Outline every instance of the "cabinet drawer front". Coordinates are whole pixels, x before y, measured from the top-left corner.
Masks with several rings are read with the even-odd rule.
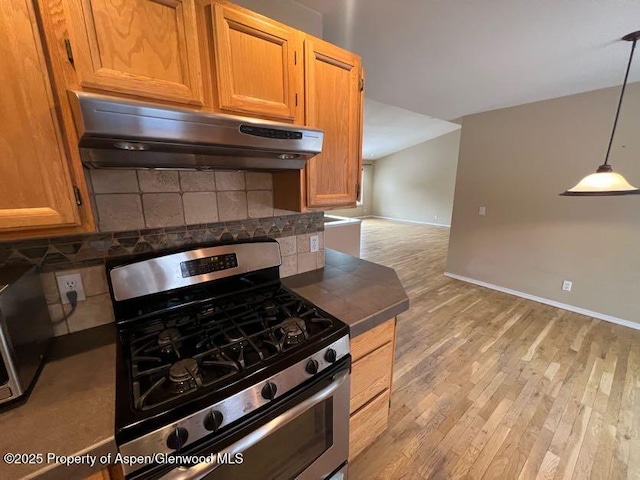
[[[393,358],[393,347],[391,341],[383,346],[362,358],[353,364],[351,378],[351,390],[350,413],[353,413],[377,395],[386,389],[390,389]]]
[[[197,34],[195,0],[130,0],[124,1],[90,0],[67,0],[70,30],[76,68],[82,86],[104,90],[201,106],[203,102],[201,70]]]
[[[386,390],[350,418],[350,434],[349,461],[352,461],[356,456],[376,439],[381,434],[386,430],[388,424],[389,408],[389,401],[390,395],[389,390]]]
[[[393,340],[394,336],[395,322],[395,318],[382,324],[363,334],[358,336],[351,341],[351,350],[352,358],[354,362],[383,345]]]

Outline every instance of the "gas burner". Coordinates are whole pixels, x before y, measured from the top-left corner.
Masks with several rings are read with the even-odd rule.
[[[303,342],[306,336],[306,327],[303,319],[296,317],[291,317],[282,323],[279,328],[284,337],[284,344],[288,346],[297,344]]]
[[[229,344],[231,344],[231,348],[235,350],[244,348],[246,344],[246,337],[239,329],[235,328],[224,333],[224,337]]]
[[[261,307],[263,312],[266,316],[273,316],[277,314],[279,310],[279,307],[277,303],[273,300],[269,299],[269,300],[264,301]]]
[[[138,410],[145,411],[167,403],[183,396],[187,397],[203,389],[214,389],[244,375],[244,371],[251,370],[248,374],[307,343],[316,341],[324,332],[333,328],[333,321],[301,298],[279,287],[268,287],[256,292],[243,293],[218,300],[210,299],[158,317],[155,323],[150,321],[145,326],[133,331],[130,338],[131,377],[134,383],[133,402]]]
[[[197,387],[202,382],[198,374],[199,370],[198,362],[192,358],[180,359],[172,365],[169,370],[169,379],[174,385],[174,389],[176,393],[182,393],[186,391]]]
[[[161,348],[161,353],[171,353],[172,351],[176,351],[182,346],[182,342],[179,340],[181,336],[180,331],[176,328],[167,328],[159,333],[157,340],[158,344]]]

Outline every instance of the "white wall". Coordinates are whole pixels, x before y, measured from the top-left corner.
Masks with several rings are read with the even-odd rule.
[[[450,225],[453,202],[460,135],[460,130],[453,132],[414,146],[375,161],[375,173],[373,185],[373,196],[372,215],[413,221],[446,225]]]
[[[323,17],[320,13],[292,0],[233,0],[234,3],[266,16],[289,26],[320,38],[323,38]]]
[[[640,196],[596,197],[560,197],[559,193],[573,186],[584,176],[593,172],[603,162],[620,89],[615,87],[464,117],[463,122],[447,271],[465,277],[621,319],[640,323]],[[621,173],[633,184],[640,186],[640,83],[632,83],[628,88],[610,158],[614,171]],[[561,291],[562,280],[572,280],[572,292]],[[486,206],[486,216],[478,216],[479,206]]]

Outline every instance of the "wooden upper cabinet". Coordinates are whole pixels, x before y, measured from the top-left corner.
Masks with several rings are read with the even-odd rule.
[[[307,207],[311,208],[328,207],[347,207],[356,205],[361,161],[361,119],[362,115],[361,84],[361,65],[359,56],[318,39],[307,36],[305,40],[305,109],[306,125],[324,130],[324,140],[322,152],[308,161],[306,169]]]
[[[78,225],[80,220],[54,105],[47,69],[31,0],[17,0],[4,3],[0,23],[0,119],[2,126],[0,133],[0,232],[45,227]]]
[[[195,0],[65,0],[65,13],[67,17],[73,60],[81,87],[199,106],[203,105],[202,73],[199,54]]]
[[[206,1],[203,5],[204,27],[207,33],[204,47],[206,58],[204,63],[211,76],[213,108],[227,113],[246,114],[299,123],[303,123],[302,96],[302,78],[303,74],[301,34],[293,29],[262,16],[231,4]]]

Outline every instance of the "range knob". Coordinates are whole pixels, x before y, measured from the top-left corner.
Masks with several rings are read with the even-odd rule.
[[[272,382],[267,382],[263,388],[262,389],[261,393],[263,398],[268,400],[272,400],[275,396],[277,391],[277,386]]]
[[[317,360],[311,359],[307,363],[305,368],[306,372],[312,375],[317,373],[318,371],[319,365]]]
[[[166,443],[167,447],[173,450],[178,450],[182,448],[186,442],[188,438],[188,433],[187,429],[180,427],[176,427],[174,431],[170,433],[167,439]]]
[[[216,410],[211,410],[206,416],[203,422],[204,427],[209,431],[216,432],[221,425],[223,421],[223,416],[221,412]]]
[[[330,363],[334,363],[337,359],[337,355],[336,351],[332,348],[329,348],[326,352],[324,357],[326,361]]]

